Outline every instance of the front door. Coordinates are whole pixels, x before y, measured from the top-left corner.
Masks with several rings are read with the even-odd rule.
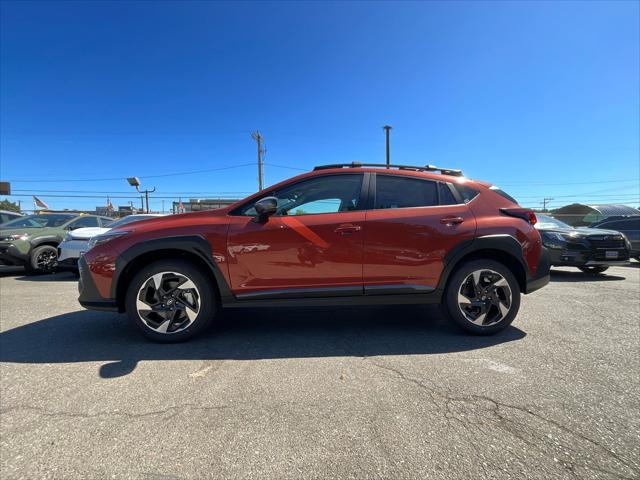
[[[253,202],[241,207],[231,220],[228,233],[229,274],[233,293],[240,298],[287,298],[298,294],[324,296],[362,294],[363,285],[362,274],[364,225],[365,215],[362,198],[363,174],[344,174],[315,177],[282,187],[278,190],[266,192],[264,197],[273,196],[278,199],[278,211],[264,222],[256,222]]]

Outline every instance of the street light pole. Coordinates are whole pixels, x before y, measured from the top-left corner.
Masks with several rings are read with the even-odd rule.
[[[386,141],[386,162],[387,168],[389,168],[390,162],[390,131],[392,127],[388,125],[382,126],[385,131]]]
[[[154,186],[152,190],[146,189],[143,191],[140,190],[140,180],[136,177],[130,177],[126,179],[130,185],[136,188],[137,192],[145,194],[146,202],[146,213],[149,213],[149,193],[155,192],[156,188]],[[143,202],[143,198],[141,195],[141,203]],[[142,207],[144,211],[144,203]]]

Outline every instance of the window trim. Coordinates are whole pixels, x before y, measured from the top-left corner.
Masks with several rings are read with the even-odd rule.
[[[285,184],[279,188],[280,190],[294,186],[302,183],[320,178],[337,177],[342,177],[346,175],[359,175],[361,178],[361,183],[357,206],[360,205],[362,207],[352,210],[341,212],[307,213],[303,215],[295,215],[295,217],[302,217],[318,215],[332,215],[349,213],[363,211],[367,211],[370,178],[371,174],[368,172],[355,172],[334,173],[303,178],[295,182]],[[261,199],[267,197],[272,196],[279,189],[273,188],[266,191],[261,195],[249,201],[243,203],[228,213],[229,216],[251,218],[255,217],[252,215],[247,215],[240,213],[246,207],[250,204],[254,204]]]
[[[374,172],[370,181],[369,194],[369,201],[367,206],[367,210],[400,210],[412,208],[430,208],[449,207],[463,205],[468,205],[464,202],[460,203],[461,197],[452,183],[433,179],[416,177],[412,176],[396,175],[392,173],[382,173]],[[438,204],[434,205],[428,205],[408,207],[401,207],[385,209],[381,209],[375,208],[377,199],[377,175],[398,178],[406,178],[435,184],[436,195]],[[457,203],[453,204],[442,204],[440,194],[439,184],[447,185]]]

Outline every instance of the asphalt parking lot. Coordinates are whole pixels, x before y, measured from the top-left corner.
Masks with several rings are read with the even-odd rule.
[[[0,272],[1,478],[131,478],[154,479],[191,478],[524,478],[640,478],[640,263],[627,267],[612,268],[606,276],[588,277],[574,269],[555,270],[549,287],[525,298],[515,325],[494,337],[468,337],[446,323],[435,307],[397,307],[242,310],[226,312],[221,327],[190,343],[171,345],[150,344],[129,328],[123,315],[84,311],[77,305],[76,279],[68,274],[26,278],[18,271]]]

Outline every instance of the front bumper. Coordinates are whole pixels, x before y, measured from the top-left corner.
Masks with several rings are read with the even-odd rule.
[[[117,302],[113,299],[105,298],[101,296],[96,286],[84,256],[82,256],[78,261],[78,268],[80,276],[78,284],[79,294],[78,302],[85,308],[94,310],[109,311],[118,311]]]
[[[629,250],[625,249],[613,249],[609,251],[617,251],[617,257],[608,259],[603,255],[607,255],[599,250],[580,250],[558,249],[549,249],[551,257],[551,264],[555,266],[572,266],[576,267],[587,266],[605,266],[624,265],[629,263]]]
[[[0,242],[0,264],[15,266],[21,266],[27,263],[29,259],[29,254],[22,251],[14,243]]]
[[[58,260],[63,261],[69,259],[77,259],[84,253],[88,250],[88,240],[65,240],[59,244],[58,249]]]
[[[545,247],[541,247],[541,253],[535,274],[527,278],[526,287],[524,293],[527,294],[531,293],[547,285],[550,280],[550,271],[551,263],[549,250]]]

